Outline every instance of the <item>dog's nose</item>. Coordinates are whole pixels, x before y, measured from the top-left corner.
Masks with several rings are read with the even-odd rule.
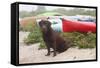
[[[43,32],[46,32],[47,28],[46,30],[46,26],[42,26],[41,29]]]

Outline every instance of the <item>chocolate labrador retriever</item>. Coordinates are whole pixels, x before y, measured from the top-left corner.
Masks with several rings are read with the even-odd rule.
[[[51,22],[50,22],[47,20],[41,20],[39,23],[40,28],[42,32],[43,38],[44,41],[47,47],[48,52],[46,56],[49,56],[50,54],[50,48],[53,48],[53,56],[56,56],[56,52],[60,53],[65,51],[66,50],[70,47],[70,42],[66,41],[61,37],[60,37],[58,33],[54,31],[51,27]]]

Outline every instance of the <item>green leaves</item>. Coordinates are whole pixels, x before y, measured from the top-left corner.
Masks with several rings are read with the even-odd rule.
[[[24,42],[27,44],[31,44],[39,42],[42,40],[42,35],[39,29],[39,27],[35,26],[34,27],[33,31],[30,32],[27,38],[24,39]]]
[[[94,48],[96,45],[96,34],[88,32],[89,33],[81,33],[77,32],[74,32],[70,33],[62,33],[62,35],[66,41],[68,38],[71,39],[72,43],[74,46],[78,46],[80,48]]]

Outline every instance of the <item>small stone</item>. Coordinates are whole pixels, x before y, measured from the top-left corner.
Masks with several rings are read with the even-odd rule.
[[[75,55],[73,59],[76,59],[76,57]]]

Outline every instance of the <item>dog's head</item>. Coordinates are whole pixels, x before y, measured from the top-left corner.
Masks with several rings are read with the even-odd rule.
[[[51,24],[52,23],[47,20],[41,20],[39,23],[39,24],[41,31],[45,33],[46,32],[50,29],[51,25]]]

